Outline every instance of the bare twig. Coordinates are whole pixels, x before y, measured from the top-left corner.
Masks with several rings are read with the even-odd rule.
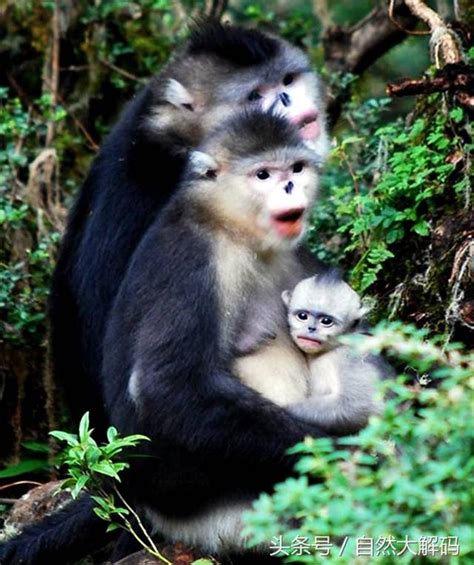
[[[4,504],[11,505],[15,504],[18,500],[19,499],[1,498],[0,499],[0,504]]]
[[[59,78],[60,36],[60,22],[59,5],[58,0],[55,0],[52,21],[52,39],[51,52],[50,87],[52,98],[52,103],[53,107],[56,106],[58,98]],[[55,124],[54,119],[50,119],[48,123],[45,144],[46,146],[50,146],[53,141],[55,129]]]
[[[145,83],[148,81],[133,74],[126,70],[119,67],[107,60],[99,58],[99,62],[105,66],[118,73],[128,79],[141,83]]]
[[[211,9],[210,16],[217,19],[221,19],[222,16],[227,7],[228,3],[228,0],[213,0]]]
[[[323,30],[330,28],[333,24],[331,16],[328,5],[328,0],[313,0],[313,11],[316,16],[320,22],[322,26]]]
[[[323,37],[323,45],[325,53],[325,61],[330,70],[360,74],[395,45],[401,42],[407,35],[406,30],[413,28],[416,24],[417,20],[409,11],[402,0],[394,0],[393,11],[403,29],[399,29],[391,20],[388,13],[388,6],[385,1],[375,8],[357,24],[349,28],[333,27],[327,30]]]
[[[388,51],[401,42],[407,37],[407,30],[414,28],[417,23],[417,19],[408,9],[403,0],[393,0],[393,14],[401,28],[393,23],[389,16],[389,6],[387,0],[384,0],[356,24],[350,27],[333,26],[325,30],[322,39],[324,51],[324,58],[328,69],[333,72],[348,73],[360,75]],[[344,101],[350,97],[350,86],[331,93],[329,99],[328,116],[330,124],[334,124],[340,114]]]
[[[76,115],[70,108],[67,104],[62,96],[58,92],[57,94],[58,100],[61,104],[64,109],[67,113],[73,120],[76,126],[82,133],[86,139],[91,149],[98,152],[99,146],[94,140],[91,135],[87,130],[80,120],[78,119]]]
[[[461,90],[474,89],[474,75],[470,74],[459,74],[453,77],[441,76],[433,78],[417,79],[405,79],[399,82],[388,84],[385,91],[391,96],[397,96],[397,97],[431,93],[436,92],[445,92],[449,91],[454,92]]]
[[[19,480],[21,481],[16,481],[12,483],[10,483],[6,485],[0,486],[0,491],[8,489],[16,486],[23,485],[42,486],[43,483],[42,483],[35,481],[23,480]]]
[[[428,35],[431,33],[428,31],[421,31],[411,30],[407,29],[399,23],[394,15],[394,0],[390,0],[388,14],[390,19],[394,24],[397,27],[401,30],[410,35]]]
[[[438,68],[446,64],[453,64],[458,63],[462,60],[461,53],[456,36],[453,31],[448,28],[446,24],[437,13],[420,0],[405,0],[406,4],[414,15],[428,25],[432,36],[431,41],[435,63]],[[440,61],[440,55],[442,56],[443,62]]]

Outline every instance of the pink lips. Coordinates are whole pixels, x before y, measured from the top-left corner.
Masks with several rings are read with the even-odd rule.
[[[320,130],[321,130],[318,118],[320,116],[316,110],[312,110],[304,113],[293,119],[292,122],[299,127],[300,134],[303,139],[311,140],[315,140],[320,134]]]
[[[272,222],[278,234],[283,237],[287,238],[291,238],[299,236],[303,228],[303,215],[306,208],[298,208],[285,211],[285,212],[277,214],[272,217]]]
[[[300,341],[315,348],[319,348],[322,344],[321,341],[306,337],[307,336],[297,336],[298,341]]]

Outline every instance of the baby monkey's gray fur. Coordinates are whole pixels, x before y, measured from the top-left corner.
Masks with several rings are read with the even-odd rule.
[[[288,407],[291,412],[301,417],[318,423],[332,432],[343,433],[355,432],[363,428],[371,415],[379,413],[381,409],[381,401],[377,399],[377,380],[389,377],[392,373],[391,369],[379,356],[358,354],[351,347],[339,344],[333,339],[340,335],[360,331],[363,317],[367,311],[356,292],[341,279],[337,271],[332,271],[302,280],[291,292],[287,290],[282,293],[282,298],[288,309],[288,321],[291,337],[299,349],[305,353],[309,367],[309,396],[304,400]]]

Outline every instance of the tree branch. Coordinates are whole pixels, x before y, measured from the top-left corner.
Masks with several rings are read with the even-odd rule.
[[[384,0],[364,18],[354,26],[348,27],[333,26],[326,30],[322,39],[326,65],[330,71],[360,75],[377,60],[393,47],[403,41],[407,36],[407,32],[415,27],[417,19],[408,9],[403,0],[396,0],[392,3],[390,16],[389,13],[389,3]],[[347,88],[342,91],[331,93],[328,113],[330,125],[335,123],[340,114],[343,104],[348,98],[351,91]],[[397,25],[391,19],[396,17]]]
[[[393,4],[393,15],[403,29],[394,24],[389,15],[389,7],[387,1],[383,2],[358,23],[350,28],[332,27],[327,30],[322,39],[326,64],[330,70],[360,74],[364,71],[394,46],[404,40],[407,35],[405,30],[412,30],[417,22],[417,18],[411,14],[402,0],[396,0]]]
[[[50,70],[50,87],[52,98],[52,104],[53,108],[57,105],[59,84],[59,69],[60,47],[60,18],[58,1],[56,0],[54,6],[52,21],[51,67]],[[47,126],[47,130],[45,142],[46,147],[49,147],[53,141],[55,130],[55,124],[54,119],[50,119]]]
[[[417,79],[405,79],[396,83],[387,84],[386,92],[391,96],[405,96],[449,91],[454,92],[462,90],[469,90],[474,89],[474,74],[466,72],[468,68],[463,66],[464,72],[450,76],[447,72],[433,78]],[[459,64],[454,67],[459,67]]]

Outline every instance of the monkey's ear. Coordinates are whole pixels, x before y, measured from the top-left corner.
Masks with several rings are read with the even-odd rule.
[[[185,87],[181,83],[174,79],[170,78],[167,83],[164,92],[164,99],[171,104],[177,107],[184,107],[190,110],[193,110],[193,105],[194,101],[193,97]]]
[[[218,165],[216,161],[208,154],[200,151],[192,151],[190,157],[190,167],[193,173],[197,176],[203,178],[208,178],[212,179],[216,177],[218,169]]]
[[[292,294],[291,291],[287,290],[284,290],[281,295],[281,297],[285,305],[288,307],[291,299]]]

